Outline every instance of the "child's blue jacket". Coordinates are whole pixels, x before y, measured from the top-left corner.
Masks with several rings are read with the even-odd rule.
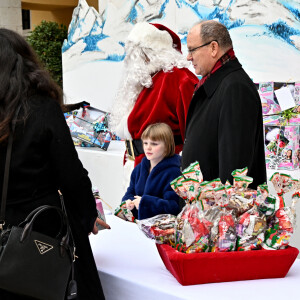
[[[153,168],[153,170],[149,174],[150,162],[145,156],[142,160],[140,164],[135,167],[131,175],[130,185],[121,201],[125,201],[129,199],[134,200],[134,195],[142,196],[138,211],[135,209],[131,210],[135,216],[139,220],[152,217],[159,214],[170,214],[177,215],[181,209],[179,197],[173,190],[170,185],[171,181],[181,175],[180,169],[181,159],[179,155],[175,154],[174,156],[165,158]]]

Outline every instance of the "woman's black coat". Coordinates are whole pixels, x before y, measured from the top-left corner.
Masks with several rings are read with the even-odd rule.
[[[97,214],[95,203],[88,174],[81,164],[71,138],[70,133],[60,106],[52,99],[40,96],[35,96],[28,100],[29,108],[29,115],[25,122],[21,122],[17,125],[14,137],[10,170],[5,224],[16,225],[25,218],[28,213],[38,206],[46,204],[60,206],[57,190],[60,189],[63,195],[76,246],[76,254],[79,258],[75,261],[75,276],[78,286],[78,299],[104,299],[101,285],[88,238],[88,233],[92,231]],[[57,220],[54,215],[46,214],[39,223],[38,227],[50,234],[54,234],[57,229]],[[6,145],[0,144],[0,191],[2,194],[2,186],[6,149]],[[10,295],[0,289],[0,299],[19,299],[14,295]],[[20,116],[24,115],[25,110],[21,109]]]

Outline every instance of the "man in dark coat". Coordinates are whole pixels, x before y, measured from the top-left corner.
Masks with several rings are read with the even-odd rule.
[[[266,171],[264,149],[262,114],[261,102],[255,86],[235,56],[230,35],[225,26],[216,21],[202,21],[191,29],[187,37],[188,54],[187,58],[194,66],[196,74],[203,76],[197,85],[187,114],[185,141],[182,156],[182,168],[186,168],[191,162],[198,161],[203,174],[204,180],[211,180],[219,177],[224,184],[226,180],[232,181],[231,173],[234,169],[249,167],[248,175],[254,178],[251,188],[255,188],[266,181]]]

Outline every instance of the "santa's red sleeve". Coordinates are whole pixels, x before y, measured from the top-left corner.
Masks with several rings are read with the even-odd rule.
[[[191,72],[187,72],[187,76],[183,78],[180,82],[179,89],[179,93],[180,97],[177,102],[177,113],[179,122],[180,132],[182,139],[184,142],[185,132],[186,118],[187,116],[189,105],[191,101],[194,91],[195,86],[198,82],[198,78],[193,74]],[[179,152],[183,149],[181,147],[181,149]]]

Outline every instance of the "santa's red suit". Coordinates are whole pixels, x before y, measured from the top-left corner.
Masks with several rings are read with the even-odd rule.
[[[134,166],[140,163],[144,156],[142,142],[140,138],[144,130],[151,124],[164,122],[172,128],[174,135],[176,153],[182,151],[185,132],[185,124],[188,108],[198,79],[192,72],[187,69],[188,63],[185,58],[181,53],[181,41],[177,34],[162,24],[153,24],[142,22],[136,24],[128,35],[125,46],[126,52],[125,64],[127,71],[124,81],[116,97],[111,118],[111,126],[118,136],[127,140],[127,152],[131,157],[135,157],[134,162]],[[128,177],[132,170],[133,164],[127,161],[124,168],[124,174]]]
[[[175,67],[173,70],[166,72],[160,71],[153,75],[153,85],[149,88],[144,88],[139,95],[127,121],[128,130],[133,140],[137,140],[140,139],[143,132],[150,124],[161,122],[166,123],[172,128],[174,135],[176,147],[175,148],[176,153],[178,153],[182,150],[185,131],[185,122],[188,109],[194,91],[194,87],[198,81],[197,77],[187,69],[185,68],[180,69]],[[135,166],[140,163],[145,154],[141,154],[135,157]]]

